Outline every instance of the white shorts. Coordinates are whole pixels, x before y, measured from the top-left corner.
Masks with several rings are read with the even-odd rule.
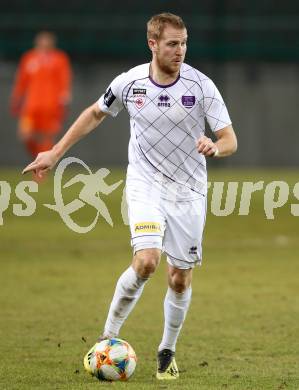
[[[166,199],[157,195],[153,189],[153,184],[139,178],[127,178],[126,194],[128,206],[128,212],[131,235],[131,244],[135,252],[142,249],[151,248],[156,248],[161,250],[166,253],[168,263],[176,268],[183,269],[193,268],[196,264],[200,265],[202,257],[202,239],[206,216],[206,197],[200,194],[197,199],[185,201],[177,201]]]

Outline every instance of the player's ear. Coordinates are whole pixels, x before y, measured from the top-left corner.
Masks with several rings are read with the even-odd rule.
[[[153,53],[157,51],[157,46],[158,48],[157,41],[154,39],[150,39],[152,38],[148,39],[148,45],[150,49]]]

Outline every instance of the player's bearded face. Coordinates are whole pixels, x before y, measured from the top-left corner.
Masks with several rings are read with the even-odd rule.
[[[173,74],[178,73],[182,63],[183,63],[185,57],[187,46],[187,33],[186,29],[176,29],[168,25],[164,30],[162,36],[158,42],[157,40],[157,49],[155,52],[156,59],[159,66],[165,73]]]

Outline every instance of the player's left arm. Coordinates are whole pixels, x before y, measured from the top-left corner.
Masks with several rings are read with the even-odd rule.
[[[225,157],[230,155],[236,152],[237,148],[237,138],[232,126],[230,125],[225,127],[214,132],[217,139],[215,142],[211,139],[205,136],[200,137],[197,141],[197,151],[207,157]]]

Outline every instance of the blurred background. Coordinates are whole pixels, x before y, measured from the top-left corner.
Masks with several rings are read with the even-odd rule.
[[[189,38],[186,62],[202,71],[214,80],[224,97],[239,139],[239,152],[231,158],[211,162],[211,164],[230,166],[277,166],[286,167],[299,165],[298,153],[299,135],[297,118],[299,95],[299,2],[294,0],[279,2],[260,0],[241,2],[236,0],[166,1],[100,1],[66,0],[62,2],[55,0],[2,0],[0,19],[0,114],[1,122],[0,145],[0,166],[20,166],[27,162],[29,157],[16,136],[17,121],[9,114],[9,99],[18,62],[22,53],[31,48],[35,34],[41,30],[51,30],[57,34],[59,47],[66,51],[70,57],[73,68],[73,96],[65,129],[85,107],[97,100],[115,76],[135,65],[149,61],[151,56],[146,43],[146,22],[154,14],[167,11],[179,14],[187,25]],[[129,122],[126,113],[122,112],[115,120],[108,118],[103,126],[69,152],[85,160],[88,164],[121,166],[127,164],[127,147],[129,136]]]

